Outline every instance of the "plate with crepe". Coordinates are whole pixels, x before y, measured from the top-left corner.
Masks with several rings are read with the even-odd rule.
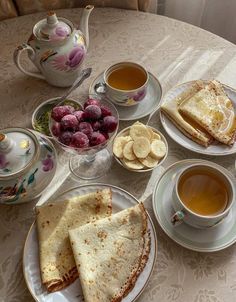
[[[210,81],[198,80],[181,84],[171,89],[164,97],[161,103],[160,119],[164,128],[170,137],[176,142],[182,146],[190,150],[201,154],[217,156],[227,155],[236,153],[236,146],[235,142],[236,132],[236,90],[215,80]]]
[[[157,252],[156,235],[152,220],[141,202],[124,190],[114,186],[102,184],[89,184],[72,189],[62,194],[54,201],[46,203],[36,208],[36,220],[31,227],[26,239],[23,256],[23,268],[25,280],[29,290],[36,301],[43,302],[67,302],[122,301],[126,302],[135,301],[141,294],[147,284],[153,270]]]

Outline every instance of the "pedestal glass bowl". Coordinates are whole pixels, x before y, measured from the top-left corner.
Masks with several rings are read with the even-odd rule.
[[[83,117],[80,118],[80,114],[77,115],[78,119],[78,126],[66,130],[61,120],[59,123],[54,120],[53,115],[50,117],[49,124],[50,131],[53,138],[65,151],[74,155],[69,158],[70,171],[77,177],[82,179],[89,180],[98,178],[104,175],[110,169],[112,156],[107,149],[108,144],[113,140],[117,132],[119,124],[119,118],[118,113],[114,105],[112,104],[105,98],[95,95],[88,97],[88,95],[77,96],[76,99],[84,112]],[[88,100],[94,99],[99,101],[99,106],[103,115],[98,119],[96,118],[92,119],[88,117],[88,111],[84,110],[84,106],[88,105]],[[84,138],[83,135],[78,134],[78,132],[86,133],[89,140],[89,146],[86,139],[86,146],[82,147],[75,140],[75,136]],[[107,129],[107,119],[109,120],[108,116],[113,116],[116,123],[111,129]],[[72,135],[71,141],[69,137],[68,142],[63,141],[61,134],[69,131]],[[100,134],[102,134],[103,141],[99,140]],[[91,127],[86,127],[86,124],[90,124]],[[73,111],[72,115],[77,116]],[[103,140],[105,136],[106,140]]]

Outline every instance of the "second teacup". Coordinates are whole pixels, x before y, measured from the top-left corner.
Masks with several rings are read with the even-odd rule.
[[[174,225],[180,222],[184,222],[197,228],[206,228],[211,227],[217,224],[227,216],[233,204],[235,195],[234,189],[234,185],[230,178],[221,170],[219,166],[215,165],[213,166],[205,163],[203,164],[198,164],[192,165],[184,169],[177,177],[175,187],[172,196],[172,206],[176,212],[171,219],[172,224]]]
[[[116,64],[109,67],[104,73],[104,83],[99,83],[95,85],[95,91],[99,94],[103,93],[110,100],[114,103],[121,106],[131,106],[136,105],[143,100],[146,95],[147,88],[149,77],[149,75],[145,68],[140,65],[136,63],[130,62],[121,62]]]

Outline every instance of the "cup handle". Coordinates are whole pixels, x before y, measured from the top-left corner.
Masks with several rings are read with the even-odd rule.
[[[183,221],[183,217],[184,219],[185,215],[184,211],[180,211],[182,210],[175,212],[173,216],[171,218],[171,222],[173,226],[175,226],[181,224]]]
[[[100,82],[98,83],[94,86],[94,89],[97,94],[105,94],[106,92],[106,84],[104,82]]]
[[[21,65],[20,61],[20,57],[23,52],[23,51],[27,50],[30,58],[33,60],[35,56],[35,52],[33,48],[27,44],[25,43],[21,44],[23,45],[18,46],[14,52],[13,56],[14,62],[18,69],[24,73],[24,74],[35,77],[40,79],[44,79],[45,81],[45,77],[40,73],[32,72],[25,70],[23,66]]]

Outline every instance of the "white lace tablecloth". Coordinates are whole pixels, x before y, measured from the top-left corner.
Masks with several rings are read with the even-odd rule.
[[[141,63],[160,80],[164,93],[176,84],[196,79],[217,79],[226,84],[236,88],[236,46],[217,36],[193,26],[161,16],[131,11],[112,9],[94,9],[90,19],[90,47],[85,66],[93,67],[92,80],[101,72],[112,63],[124,60],[131,60]],[[200,156],[185,149],[175,143],[167,137],[169,145],[169,155],[163,166],[157,169],[152,173],[133,173],[123,169],[114,161],[110,173],[97,181],[113,184],[122,187],[144,202],[153,218],[156,227],[158,243],[158,253],[154,272],[146,289],[138,301],[143,302],[149,301],[204,302],[236,302],[236,244],[223,251],[207,254],[190,251],[176,244],[164,234],[154,218],[151,202],[151,195],[156,181],[165,168],[177,161],[188,158],[203,158],[219,163],[235,174],[235,156],[219,157],[212,157]],[[12,55],[15,47],[26,41],[33,25],[45,15],[41,13],[0,22],[0,129],[11,126],[30,127],[31,116],[34,108],[46,99],[62,94],[64,89],[55,88],[40,80],[27,77],[18,71],[13,62]],[[34,209],[35,201],[27,204],[14,206],[0,205],[0,302],[33,301],[24,281],[22,270],[22,252],[27,232],[34,219]],[[80,9],[60,10],[57,15],[66,17],[75,23],[79,21]],[[158,128],[165,133],[160,124],[158,112],[151,119],[151,125]],[[60,190],[79,184],[84,182],[69,179]],[[88,92],[89,79],[83,85],[79,92]],[[120,127],[123,128],[131,123],[123,122]],[[60,162],[65,161],[61,157]]]

